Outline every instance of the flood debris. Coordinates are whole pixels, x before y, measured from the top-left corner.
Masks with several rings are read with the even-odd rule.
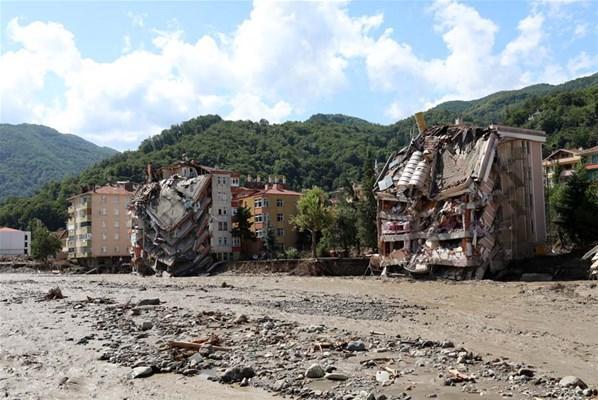
[[[375,189],[378,202],[377,224],[381,256],[379,262],[380,267],[398,266],[412,274],[434,274],[458,279],[479,278],[489,275],[496,275],[504,271],[509,261],[532,257],[545,241],[544,195],[542,181],[541,147],[546,138],[543,132],[495,125],[485,128],[462,125],[446,125],[422,129],[409,145],[390,157],[380,174]]]
[[[165,273],[176,276],[189,275],[205,269],[213,263],[210,255],[209,210],[211,202],[211,175],[196,168],[193,173],[186,176],[175,174],[159,181],[149,182],[138,189],[132,201],[133,227],[131,237],[134,255],[133,260],[134,268],[140,273],[149,269],[155,273]],[[148,176],[155,175],[150,172]]]
[[[596,246],[586,253],[582,258],[584,260],[590,260],[591,263],[589,271],[589,279],[592,280],[598,280],[598,245],[596,245]]]
[[[44,297],[44,300],[51,300],[64,299],[64,297],[59,286],[54,288],[51,288],[46,294]]]

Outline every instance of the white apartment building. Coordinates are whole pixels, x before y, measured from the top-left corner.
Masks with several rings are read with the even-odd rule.
[[[31,233],[28,231],[23,231],[6,227],[0,227],[0,255],[6,256],[31,255]]]

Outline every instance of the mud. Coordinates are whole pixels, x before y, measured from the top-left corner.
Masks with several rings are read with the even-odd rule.
[[[434,396],[444,399],[499,398],[591,398],[575,391],[560,389],[557,383],[562,376],[576,375],[592,388],[598,387],[598,287],[590,282],[543,283],[451,282],[426,282],[373,278],[322,278],[310,277],[227,275],[181,279],[143,278],[125,275],[77,276],[30,274],[0,274],[0,395],[10,399],[85,398],[110,399],[162,399],[191,398],[201,392],[201,399],[270,399],[282,394],[310,398],[356,398],[369,393],[397,398],[425,399]],[[234,351],[205,357],[204,363],[190,371],[183,355],[161,350],[169,339],[186,340],[216,334]],[[226,368],[239,363],[251,364],[257,374],[248,387],[216,382]],[[349,376],[348,381],[310,380],[300,376],[314,362],[333,368]],[[146,363],[164,366],[146,379],[129,379],[131,367]],[[398,377],[384,387],[373,378],[384,365],[398,372]],[[476,378],[474,382],[446,382],[453,367]],[[130,309],[143,298],[161,298],[160,306],[143,307],[137,316]],[[346,342],[359,338],[368,346],[365,352],[348,352]],[[44,295],[53,287],[60,287],[65,299],[44,300]],[[338,344],[337,348],[318,350],[312,344],[328,340]],[[168,363],[178,357],[183,360],[180,370],[168,370]],[[241,312],[249,317],[246,325],[238,326],[232,322]],[[518,372],[522,368],[532,369],[534,378],[523,378]],[[138,325],[151,320],[152,328],[143,332]],[[386,359],[383,363],[367,363],[369,357]],[[441,344],[451,342],[455,345],[447,349]],[[459,352],[469,355],[458,361]]]

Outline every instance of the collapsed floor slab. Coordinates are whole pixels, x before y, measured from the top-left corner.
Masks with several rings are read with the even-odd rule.
[[[210,190],[211,176],[207,174],[188,178],[175,175],[163,180],[146,184],[137,191],[132,201],[133,211],[132,241],[134,252],[134,265],[141,269],[151,268],[156,273],[164,271],[176,276],[187,275],[201,271],[213,263],[210,256],[209,209],[211,202]]]

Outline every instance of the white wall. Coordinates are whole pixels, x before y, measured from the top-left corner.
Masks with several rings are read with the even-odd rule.
[[[30,232],[26,231],[0,231],[0,255],[31,255],[31,236]]]
[[[212,180],[212,194],[210,230],[211,240],[211,253],[232,253],[232,238],[231,229],[232,231],[231,206],[232,197],[231,188],[231,175],[214,173],[211,178]],[[220,231],[219,229],[219,222],[226,225],[226,231]]]

